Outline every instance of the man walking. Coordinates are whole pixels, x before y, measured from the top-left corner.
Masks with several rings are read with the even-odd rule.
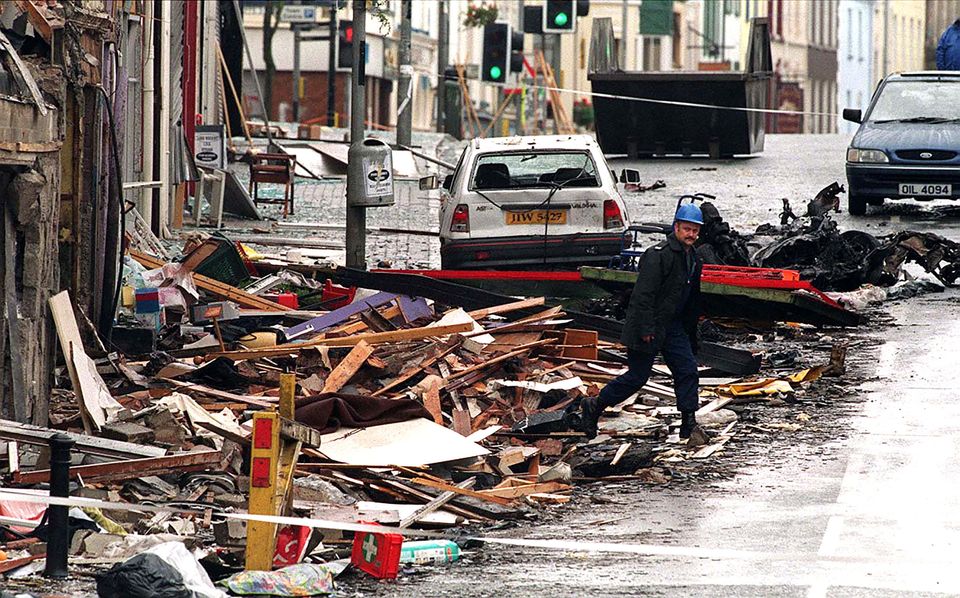
[[[674,378],[677,407],[682,416],[679,438],[688,438],[696,424],[695,413],[698,407],[698,367],[695,357],[700,281],[702,265],[694,249],[703,220],[701,209],[693,204],[684,204],[677,210],[672,232],[666,240],[645,251],[641,259],[637,280],[630,301],[621,339],[628,351],[628,371],[607,384],[597,397],[588,397],[581,402],[581,414],[584,431],[590,439],[596,436],[599,416],[606,407],[617,405],[639,391],[647,382],[657,353],[661,353]]]

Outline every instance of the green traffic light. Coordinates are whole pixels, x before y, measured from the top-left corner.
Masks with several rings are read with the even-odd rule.
[[[492,66],[490,69],[490,74],[491,78],[495,79],[499,79],[502,75],[502,71],[500,67],[498,66]]]
[[[568,14],[564,12],[558,12],[554,18],[554,24],[558,27],[562,27],[566,26],[569,20]]]

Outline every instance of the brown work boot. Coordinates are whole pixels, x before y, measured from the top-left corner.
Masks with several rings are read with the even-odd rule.
[[[695,425],[691,432],[687,441],[687,448],[696,448],[710,444],[711,437],[701,426]]]

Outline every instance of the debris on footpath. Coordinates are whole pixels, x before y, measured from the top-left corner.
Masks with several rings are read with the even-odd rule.
[[[120,312],[108,352],[63,292],[49,302],[64,360],[47,428],[0,420],[4,480],[0,484],[1,572],[23,589],[40,587],[46,549],[56,467],[46,448],[56,438],[69,443],[69,567],[95,577],[100,596],[138,595],[136,587],[162,577],[170,595],[243,595],[307,584],[319,594],[330,591],[335,575],[349,585],[358,570],[389,578],[419,567],[470,562],[469,534],[506,522],[535,520],[569,503],[584,484],[629,480],[644,484],[666,484],[712,474],[710,464],[740,438],[764,434],[790,434],[814,423],[809,400],[841,382],[848,343],[814,326],[786,322],[758,324],[721,318],[704,322],[699,420],[705,432],[681,442],[669,369],[661,364],[635,401],[604,412],[597,437],[589,442],[580,430],[579,403],[625,369],[625,351],[615,342],[620,322],[551,305],[542,297],[511,298],[421,277],[365,273],[366,287],[344,286],[278,268],[262,276],[239,243],[216,236],[189,242],[177,260],[131,248],[125,262]],[[797,407],[788,421],[760,422],[754,412],[784,405]],[[266,524],[254,518],[265,514],[305,518]],[[419,288],[424,296],[384,290],[398,285]],[[450,536],[417,540],[416,535],[450,529]],[[340,281],[361,275],[341,270]]]

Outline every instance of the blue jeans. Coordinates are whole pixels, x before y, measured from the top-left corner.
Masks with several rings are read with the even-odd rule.
[[[667,328],[661,352],[667,365],[673,374],[677,409],[681,411],[695,411],[699,405],[698,393],[699,379],[697,362],[693,354],[689,338],[679,321],[674,321]],[[607,384],[601,392],[598,401],[601,409],[619,404],[639,391],[647,382],[653,365],[656,353],[650,353],[628,349],[628,371]]]

